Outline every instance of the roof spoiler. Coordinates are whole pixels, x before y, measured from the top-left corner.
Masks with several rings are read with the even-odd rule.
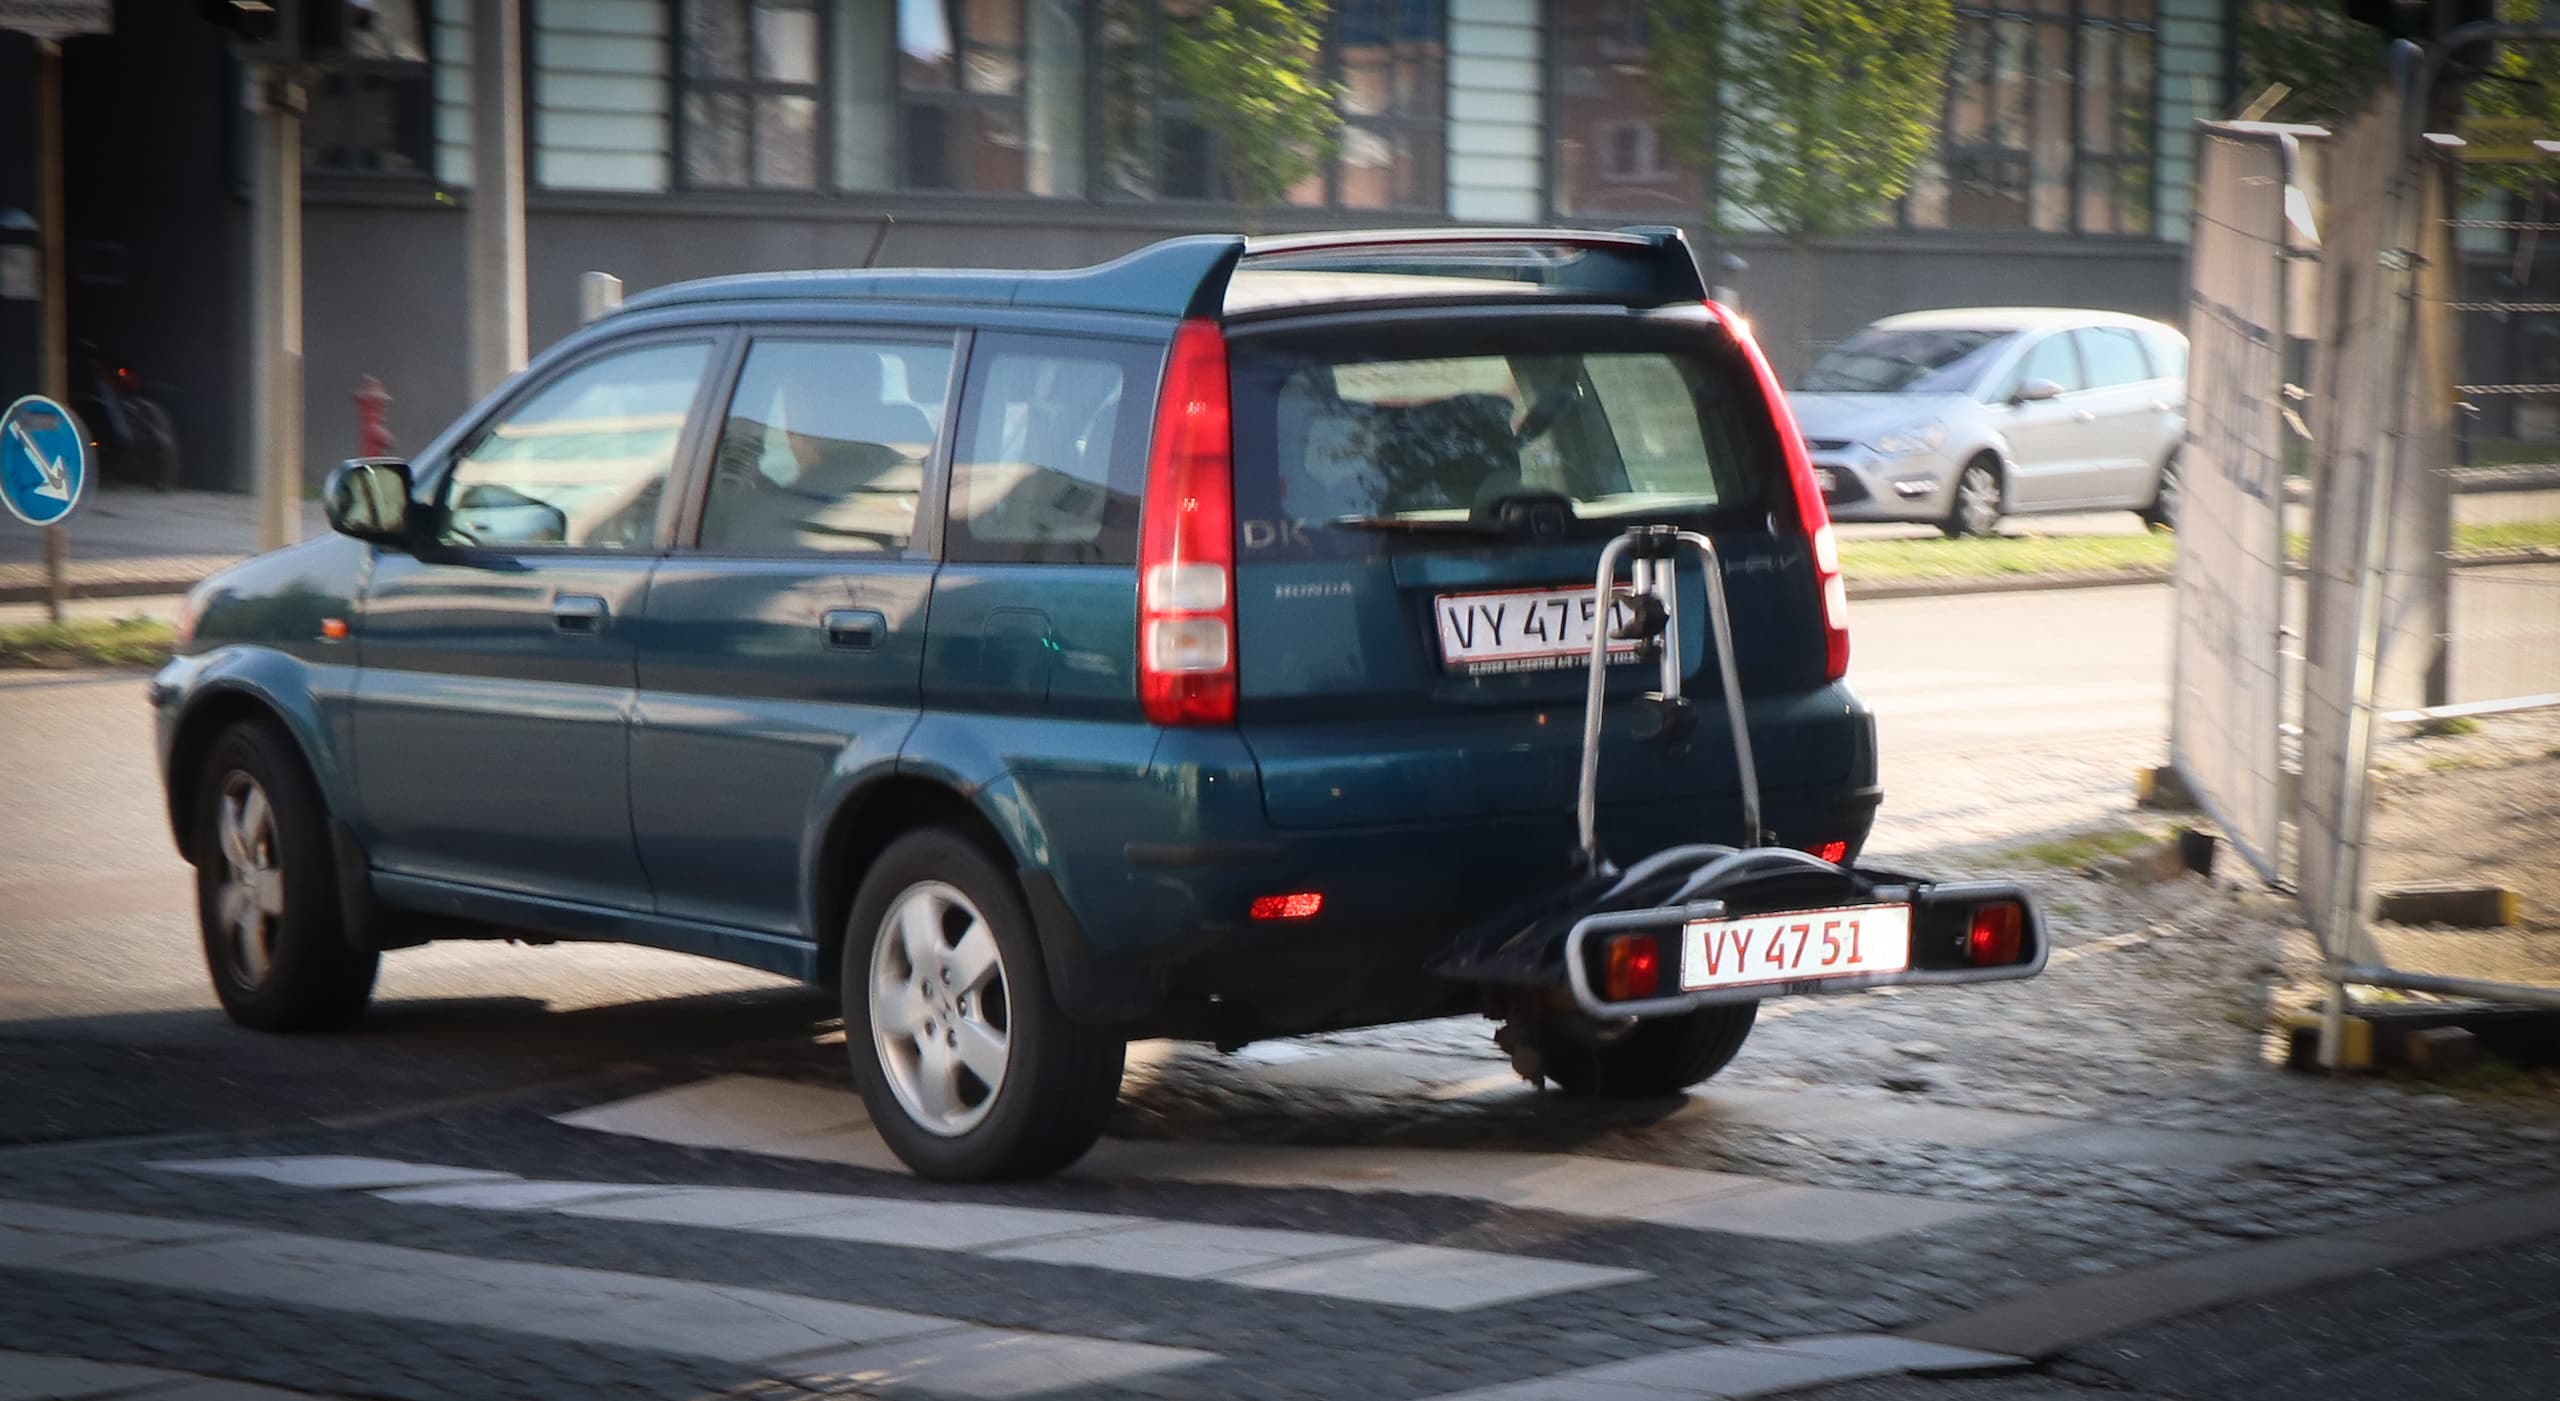
[[[713,278],[656,289],[625,301],[623,311],[640,311],[687,303],[825,296],[871,296],[1190,317],[1221,316],[1230,282],[1239,270],[1386,273],[1528,283],[1568,297],[1640,307],[1703,302],[1709,294],[1685,234],[1673,226],[1643,226],[1611,231],[1526,228],[1449,228],[1351,231],[1250,239],[1234,235],[1193,235],[1166,239],[1105,263],[1078,269],[1021,273],[963,269],[881,269],[753,274]]]

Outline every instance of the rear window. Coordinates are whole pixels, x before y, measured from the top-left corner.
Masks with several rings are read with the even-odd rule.
[[[1481,548],[1506,500],[1561,502],[1570,513],[1569,533],[1597,538],[1639,520],[1700,524],[1738,506],[1756,507],[1783,464],[1765,402],[1739,355],[1690,328],[1677,346],[1598,342],[1581,349],[1550,334],[1512,350],[1482,332],[1467,338],[1466,353],[1357,354],[1334,349],[1240,346],[1234,360],[1236,479],[1240,532],[1248,559],[1432,547]]]

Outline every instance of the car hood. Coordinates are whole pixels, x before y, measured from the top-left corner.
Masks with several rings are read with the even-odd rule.
[[[1963,394],[1913,394],[1792,392],[1787,397],[1804,437],[1869,442],[1876,437],[1934,419],[1952,419],[1974,403]]]

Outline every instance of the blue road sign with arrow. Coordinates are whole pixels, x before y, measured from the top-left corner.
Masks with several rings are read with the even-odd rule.
[[[0,417],[0,501],[20,520],[34,526],[51,526],[67,518],[79,503],[91,472],[88,437],[74,416],[60,404],[38,395],[19,398]]]

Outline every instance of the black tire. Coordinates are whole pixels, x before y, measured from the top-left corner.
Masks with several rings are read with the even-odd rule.
[[[1118,1097],[1126,1040],[1111,1029],[1071,1022],[1048,990],[1040,943],[1016,881],[981,846],[953,830],[927,829],[897,839],[874,863],[855,898],[845,937],[841,986],[848,1053],[873,1124],[895,1153],[922,1178],[956,1183],[1044,1177],[1073,1163],[1096,1142]],[[905,1001],[917,1025],[875,1029],[874,981],[884,997],[938,983],[940,991]],[[907,953],[909,908],[937,942],[938,972]],[[963,968],[980,928],[992,938],[995,973],[974,981]],[[1001,1037],[992,1084],[959,1047],[964,1033],[983,1051],[989,1032]],[[928,1083],[943,1086],[941,1125],[933,1125]],[[928,1065],[925,1042],[947,1037],[948,1056]],[[902,1003],[887,999],[881,1010],[895,1013]]]
[[[2179,457],[2174,452],[2162,461],[2152,502],[2137,513],[2152,530],[2174,530],[2182,484]]]
[[[264,1032],[335,1030],[355,1022],[370,1000],[379,962],[378,952],[357,949],[345,938],[324,804],[299,755],[288,740],[266,725],[242,722],[219,735],[207,755],[197,793],[194,833],[200,933],[211,983],[224,1010],[238,1024]]]
[[[1943,534],[1950,539],[1993,534],[2001,514],[2002,480],[1997,460],[1986,453],[1969,460],[1959,473],[1947,515],[1940,525]],[[1990,508],[1987,516],[1980,514],[1969,499],[1969,492],[1979,494],[1987,486]]]
[[[1544,1073],[1568,1094],[1598,1097],[1644,1097],[1677,1094],[1714,1076],[1734,1058],[1748,1037],[1756,1019],[1757,1001],[1711,1006],[1683,1014],[1645,1019],[1615,1041],[1593,1041],[1551,1024],[1540,1045]]]

